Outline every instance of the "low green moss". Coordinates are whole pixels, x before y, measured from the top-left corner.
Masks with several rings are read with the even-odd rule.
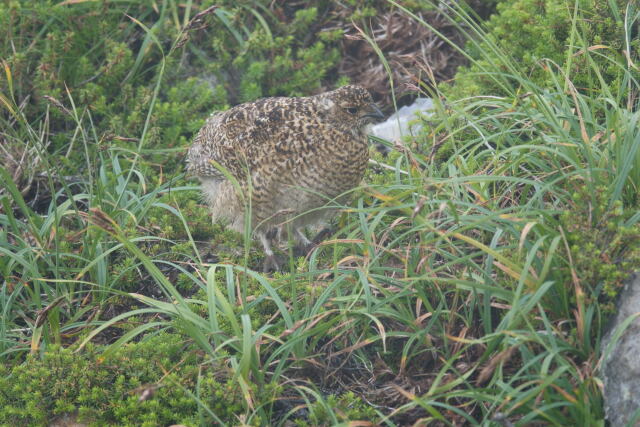
[[[338,422],[359,421],[375,422],[378,418],[375,409],[358,397],[352,392],[348,392],[338,396],[334,395],[328,396],[325,402],[314,402],[308,409],[309,413],[306,420],[296,420],[295,424],[300,427],[323,426],[333,425],[334,417]]]
[[[244,411],[241,391],[236,382],[226,379],[220,368],[205,364],[193,347],[176,335],[162,334],[138,343],[131,343],[105,358],[101,357],[97,347],[90,346],[78,353],[54,345],[39,356],[31,356],[22,364],[15,366],[0,366],[0,425],[12,426],[19,425],[47,426],[55,417],[65,414],[77,414],[80,421],[91,425],[152,426],[176,424],[195,426],[202,422],[210,426],[214,420],[205,411],[201,410],[188,392],[198,396],[217,417],[229,423],[237,421],[236,415]],[[145,398],[144,391],[151,394]]]
[[[565,211],[561,216],[560,223],[565,233],[571,255],[570,266],[582,286],[589,290],[588,298],[592,299],[597,296],[603,310],[607,315],[615,312],[615,299],[630,274],[640,269],[640,224],[627,225],[631,212],[623,210],[622,202],[616,201],[610,207],[607,188],[598,187],[593,193],[585,186],[573,193],[574,209]],[[567,272],[567,283],[571,283],[571,274]]]
[[[154,235],[178,242],[188,240],[189,237],[185,228],[185,221],[193,240],[202,241],[214,238],[217,234],[211,225],[211,219],[209,211],[205,204],[201,202],[201,196],[195,188],[194,191],[182,191],[170,192],[160,197],[155,205],[142,220],[142,225],[154,231]]]

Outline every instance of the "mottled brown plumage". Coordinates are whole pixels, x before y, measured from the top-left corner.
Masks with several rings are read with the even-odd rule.
[[[254,102],[242,104],[211,116],[196,137],[188,155],[188,171],[201,180],[203,193],[211,208],[214,221],[225,220],[231,228],[242,232],[244,228],[246,205],[251,207],[251,227],[262,243],[266,252],[265,268],[277,267],[266,233],[289,220],[298,242],[306,246],[310,243],[301,231],[305,226],[319,224],[331,215],[332,209],[323,209],[329,202],[338,203],[344,200],[344,194],[359,184],[365,171],[368,159],[368,142],[364,127],[374,119],[382,117],[367,91],[359,86],[346,86],[336,90],[311,97],[291,98],[265,98]]]

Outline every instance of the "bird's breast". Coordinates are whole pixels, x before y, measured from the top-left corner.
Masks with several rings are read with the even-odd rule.
[[[295,172],[292,176],[294,183],[331,198],[335,197],[359,185],[365,172],[368,160],[368,145],[366,141],[360,141],[354,138],[345,138],[344,134],[331,138],[325,139],[322,144],[310,144],[310,149],[305,150],[304,154],[300,157],[298,162],[292,159],[291,164],[299,163],[294,168]]]

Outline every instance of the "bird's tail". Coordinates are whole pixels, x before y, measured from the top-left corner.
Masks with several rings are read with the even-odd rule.
[[[232,184],[226,180],[219,180],[211,178],[201,178],[202,184],[202,193],[205,201],[210,207],[213,222],[224,222],[229,228],[239,232],[243,232],[244,226],[244,210],[242,205],[239,201]]]

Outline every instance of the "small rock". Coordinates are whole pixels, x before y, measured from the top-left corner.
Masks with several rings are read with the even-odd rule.
[[[609,355],[604,361],[602,372],[604,387],[605,415],[611,426],[627,426],[640,406],[640,317],[636,317],[626,329],[612,349]],[[636,273],[626,282],[618,300],[618,312],[611,321],[602,342],[602,353],[606,355],[607,347],[619,326],[629,317],[640,313],[640,274]],[[640,419],[635,421],[640,424]]]
[[[411,125],[409,123],[417,118],[416,113],[429,113],[433,108],[433,101],[429,98],[418,98],[409,106],[404,106],[382,123],[377,124],[371,127],[371,135],[393,142],[400,140],[403,136],[414,135],[422,128],[419,122]]]

